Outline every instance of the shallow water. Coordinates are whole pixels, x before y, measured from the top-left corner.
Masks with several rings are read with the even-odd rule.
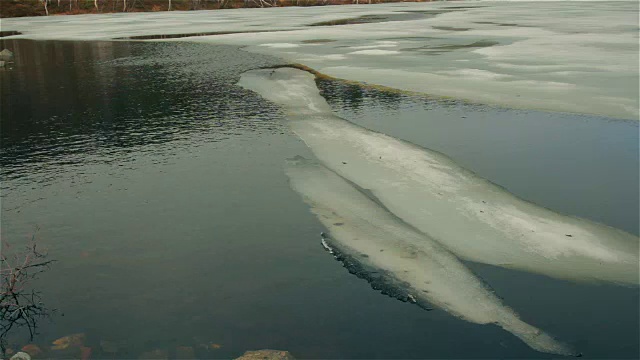
[[[242,71],[282,62],[226,46],[168,43],[19,42],[2,44],[15,47],[18,61],[14,69],[0,73],[2,88],[2,238],[18,244],[40,226],[37,236],[58,262],[37,284],[49,306],[60,310],[51,323],[44,322],[36,342],[42,344],[71,333],[85,332],[97,358],[111,357],[99,349],[100,340],[123,341],[118,358],[134,358],[154,348],[173,350],[177,345],[221,344],[221,349],[196,348],[201,357],[234,357],[248,349],[277,348],[289,350],[298,358],[545,358],[497,327],[469,324],[436,310],[431,312],[378,294],[367,283],[349,274],[321,248],[319,234],[324,229],[290,187],[283,169],[284,160],[296,155],[311,156],[304,144],[287,131],[278,107],[235,85]],[[446,153],[456,161],[529,200],[561,212],[590,218],[637,234],[637,153],[637,124],[601,118],[519,111],[430,101],[332,83],[318,83],[337,113],[362,125]],[[587,357],[635,358],[638,354],[638,288],[576,284],[484,265],[468,264],[528,321],[576,347]]]

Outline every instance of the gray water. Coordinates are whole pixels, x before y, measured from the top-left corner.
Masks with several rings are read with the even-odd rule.
[[[146,351],[192,345],[200,358],[232,358],[249,349],[274,348],[289,350],[298,358],[547,358],[496,327],[469,324],[436,310],[430,312],[382,295],[351,274],[321,248],[319,234],[324,229],[290,187],[283,171],[284,160],[296,155],[311,156],[302,142],[288,133],[278,107],[235,85],[242,71],[282,63],[277,59],[248,53],[233,47],[175,43],[81,42],[38,42],[19,40],[1,44],[16,51],[17,62],[12,70],[0,72],[1,96],[2,240],[16,245],[28,239],[38,225],[37,239],[58,262],[35,283],[49,307],[58,309],[50,322],[43,322],[35,342],[43,346],[64,335],[84,332],[96,358],[112,357],[100,350],[100,340],[121,342],[118,358],[136,358]],[[524,198],[557,211],[587,218],[638,234],[638,124],[596,117],[504,109],[430,100],[331,82],[318,82],[323,93],[338,114],[363,126],[445,153],[463,165]],[[577,284],[479,264],[468,264],[527,321],[572,344],[588,358],[638,358],[638,289],[606,285]],[[15,337],[14,346],[26,344],[24,337]],[[219,350],[199,345],[220,344]]]

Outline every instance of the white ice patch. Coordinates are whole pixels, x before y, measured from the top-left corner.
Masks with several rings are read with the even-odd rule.
[[[300,70],[283,68],[276,70],[259,70],[246,73],[240,78],[241,85],[284,107],[290,120],[289,126],[327,167],[362,188],[368,189],[392,212],[406,222],[439,241],[455,254],[468,260],[500,266],[506,266],[565,279],[606,281],[629,284],[639,284],[638,237],[616,229],[584,220],[562,215],[520,199],[493,184],[462,168],[443,155],[355,125],[333,115],[329,106],[316,89],[313,75]]]
[[[183,41],[244,46],[246,50],[267,54],[304,64],[328,75],[401,89],[512,107],[595,114],[618,118],[637,120],[639,115],[638,66],[638,1],[591,2],[588,6],[572,1],[520,1],[516,2],[460,1],[453,12],[447,2],[400,4],[377,4],[373,6],[349,6],[203,11],[84,15],[2,19],[2,29],[25,33],[11,38],[50,39],[110,39],[129,36],[218,32],[239,32],[224,35],[198,36],[156,41]],[[373,15],[394,16],[403,11],[443,11],[438,15],[404,20],[334,26],[307,26],[312,23]],[[500,75],[490,76],[459,76],[464,69],[481,69]],[[432,27],[469,29],[465,31],[439,31]],[[553,74],[558,70],[576,70],[580,72]],[[526,86],[531,83],[540,85],[546,82],[551,86]],[[571,84],[560,89],[554,83]],[[322,39],[334,40],[329,42],[308,42]],[[385,52],[403,49],[402,54]],[[343,57],[355,51],[362,51],[351,56]],[[340,71],[347,68],[356,71]]]
[[[262,44],[258,46],[260,46],[274,48],[286,49],[287,48],[296,48],[300,46],[299,44],[287,43],[268,43],[266,44]]]
[[[352,45],[351,49],[361,50],[359,49],[366,49],[387,48],[392,48],[397,46],[397,42],[390,41],[392,42],[381,42],[374,44],[369,45],[353,46]]]
[[[310,206],[312,211],[331,232],[331,239],[339,244],[340,251],[355,258],[360,262],[391,276],[395,284],[407,293],[407,299],[412,302],[429,303],[465,320],[480,324],[496,324],[518,337],[535,350],[549,353],[567,355],[575,354],[567,347],[542,331],[522,321],[514,311],[508,307],[453,255],[436,241],[404,224],[358,191],[344,180],[323,166],[298,158],[288,163],[287,172],[292,188],[299,193]],[[323,246],[332,254],[332,248],[322,239]]]
[[[323,247],[323,248],[331,254],[335,253],[334,252],[332,248],[328,245],[325,239],[323,239],[322,238],[321,243]]]
[[[339,54],[330,54],[328,55],[321,56],[319,57],[325,59],[330,60],[343,60],[347,57],[345,55]]]
[[[342,60],[346,58],[346,56],[342,54],[329,54],[327,55],[310,55],[306,58],[301,60],[315,61],[328,60]]]
[[[400,53],[399,51],[395,50],[372,49],[368,49],[370,50],[363,50],[355,51],[348,54],[361,55],[385,55],[396,54]]]
[[[439,71],[438,74],[443,74],[456,76],[461,77],[479,79],[503,79],[511,77],[511,76],[506,75],[485,70],[478,69],[474,69],[468,68],[470,69],[464,69],[445,71]]]

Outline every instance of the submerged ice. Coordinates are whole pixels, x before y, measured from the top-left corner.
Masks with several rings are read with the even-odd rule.
[[[459,257],[472,261],[533,272],[559,278],[589,281],[606,281],[624,284],[638,284],[638,238],[620,230],[585,220],[559,214],[518,198],[496,185],[462,168],[443,155],[355,125],[332,114],[330,107],[319,93],[312,74],[298,69],[282,68],[250,71],[242,75],[240,85],[283,107],[287,113],[290,128],[304,141],[318,159],[328,168],[362,188],[370,190],[394,215],[438,241]],[[416,247],[428,246],[417,242]]]
[[[360,272],[375,272],[372,277],[359,273],[358,275],[397,289],[405,298],[420,305],[431,304],[467,321],[480,324],[495,324],[518,337],[535,350],[555,354],[572,355],[573,351],[541,330],[522,321],[514,311],[507,306],[452,254],[437,242],[400,221],[337,175],[323,166],[299,157],[288,162],[286,171],[294,190],[298,192],[310,206],[312,211],[330,232],[330,237],[323,239],[323,244],[328,250],[339,249],[339,256],[348,258],[349,265],[363,268]]]

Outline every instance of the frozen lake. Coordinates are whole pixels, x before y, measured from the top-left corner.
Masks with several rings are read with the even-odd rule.
[[[298,358],[550,358],[579,354],[589,358],[637,358],[639,354],[638,237],[639,228],[638,87],[638,4],[634,2],[488,2],[463,2],[66,16],[1,20],[3,29],[24,33],[0,40],[17,55],[14,68],[0,72],[1,114],[2,239],[16,244],[35,235],[58,262],[35,284],[49,307],[58,309],[51,322],[43,322],[35,342],[43,348],[61,336],[83,332],[95,358],[175,357],[179,347],[192,347],[198,358],[231,358],[249,349],[270,348],[289,350]],[[271,67],[299,63],[334,78],[315,78],[301,69]],[[26,343],[23,336],[8,339],[15,349]],[[51,351],[49,357],[79,356]]]
[[[219,33],[210,36],[182,37],[178,41],[194,41],[218,44],[245,45],[248,51],[264,53],[307,65],[330,76],[424,93],[512,107],[594,114],[627,119],[638,119],[638,3],[634,1],[590,1],[526,2],[459,1],[451,2],[268,9],[251,9],[216,11],[64,16],[3,20],[3,29],[23,32],[22,38],[92,40],[155,35]]]

